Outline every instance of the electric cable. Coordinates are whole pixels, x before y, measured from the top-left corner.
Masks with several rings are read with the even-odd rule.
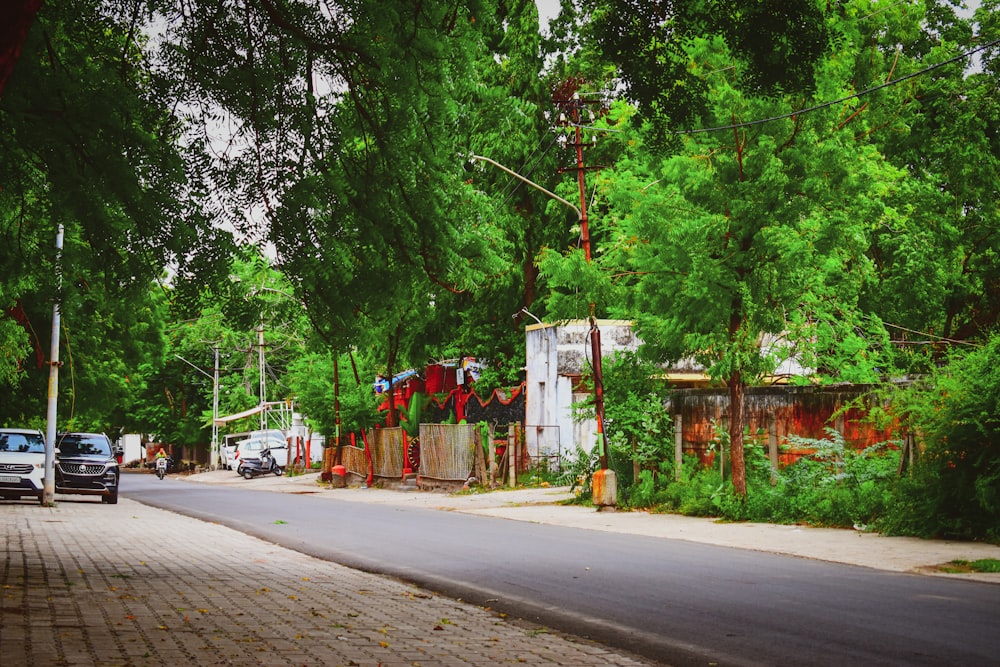
[[[802,114],[819,110],[870,94],[916,77],[921,76],[942,67],[967,58],[983,50],[1000,44],[999,38],[941,62],[917,71],[886,82],[877,86],[864,90],[842,98],[778,116],[719,127],[675,131],[670,134],[683,134],[687,135],[737,129],[789,118]]]
[[[667,133],[674,135],[689,135],[731,130],[758,125],[773,121],[782,120],[803,114],[824,109],[841,103],[862,97],[928,73],[945,66],[965,59],[979,52],[1000,44],[1000,38],[979,46],[941,62],[881,84],[838,99],[784,114],[745,122],[707,128],[676,130]],[[605,132],[621,132],[621,130],[571,123],[571,126]]]

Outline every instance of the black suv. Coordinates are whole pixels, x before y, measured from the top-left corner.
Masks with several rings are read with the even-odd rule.
[[[118,504],[119,469],[112,445],[108,437],[101,433],[65,433],[58,436],[56,440],[56,493],[72,494],[100,495],[102,502],[109,504]]]

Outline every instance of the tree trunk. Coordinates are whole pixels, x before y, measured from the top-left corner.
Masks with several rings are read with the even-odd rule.
[[[397,408],[395,400],[395,388],[393,383],[393,379],[400,337],[400,332],[403,327],[401,322],[390,336],[387,358],[387,373],[389,384],[389,393],[388,402],[389,406],[387,426],[394,427],[399,425]]]
[[[729,428],[730,444],[730,452],[732,479],[735,491],[741,497],[745,497],[747,493],[744,454],[744,442],[743,437],[744,429],[745,384],[742,379],[741,373],[737,371],[729,378],[730,412]]]
[[[13,70],[20,55],[26,35],[42,2],[41,0],[14,0],[0,3],[0,93],[2,93],[6,83]]]

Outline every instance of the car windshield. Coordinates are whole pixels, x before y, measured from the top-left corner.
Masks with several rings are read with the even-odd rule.
[[[107,438],[97,435],[90,436],[80,435],[66,435],[59,440],[59,446],[60,456],[65,457],[79,455],[100,455],[111,456],[111,452],[109,442]]]
[[[0,433],[0,452],[45,453],[45,446],[43,437],[39,434],[5,433]]]

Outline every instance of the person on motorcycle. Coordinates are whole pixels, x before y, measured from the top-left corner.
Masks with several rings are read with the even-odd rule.
[[[169,459],[163,447],[160,447],[155,456],[155,471],[158,478],[162,480],[164,477],[170,464]]]

